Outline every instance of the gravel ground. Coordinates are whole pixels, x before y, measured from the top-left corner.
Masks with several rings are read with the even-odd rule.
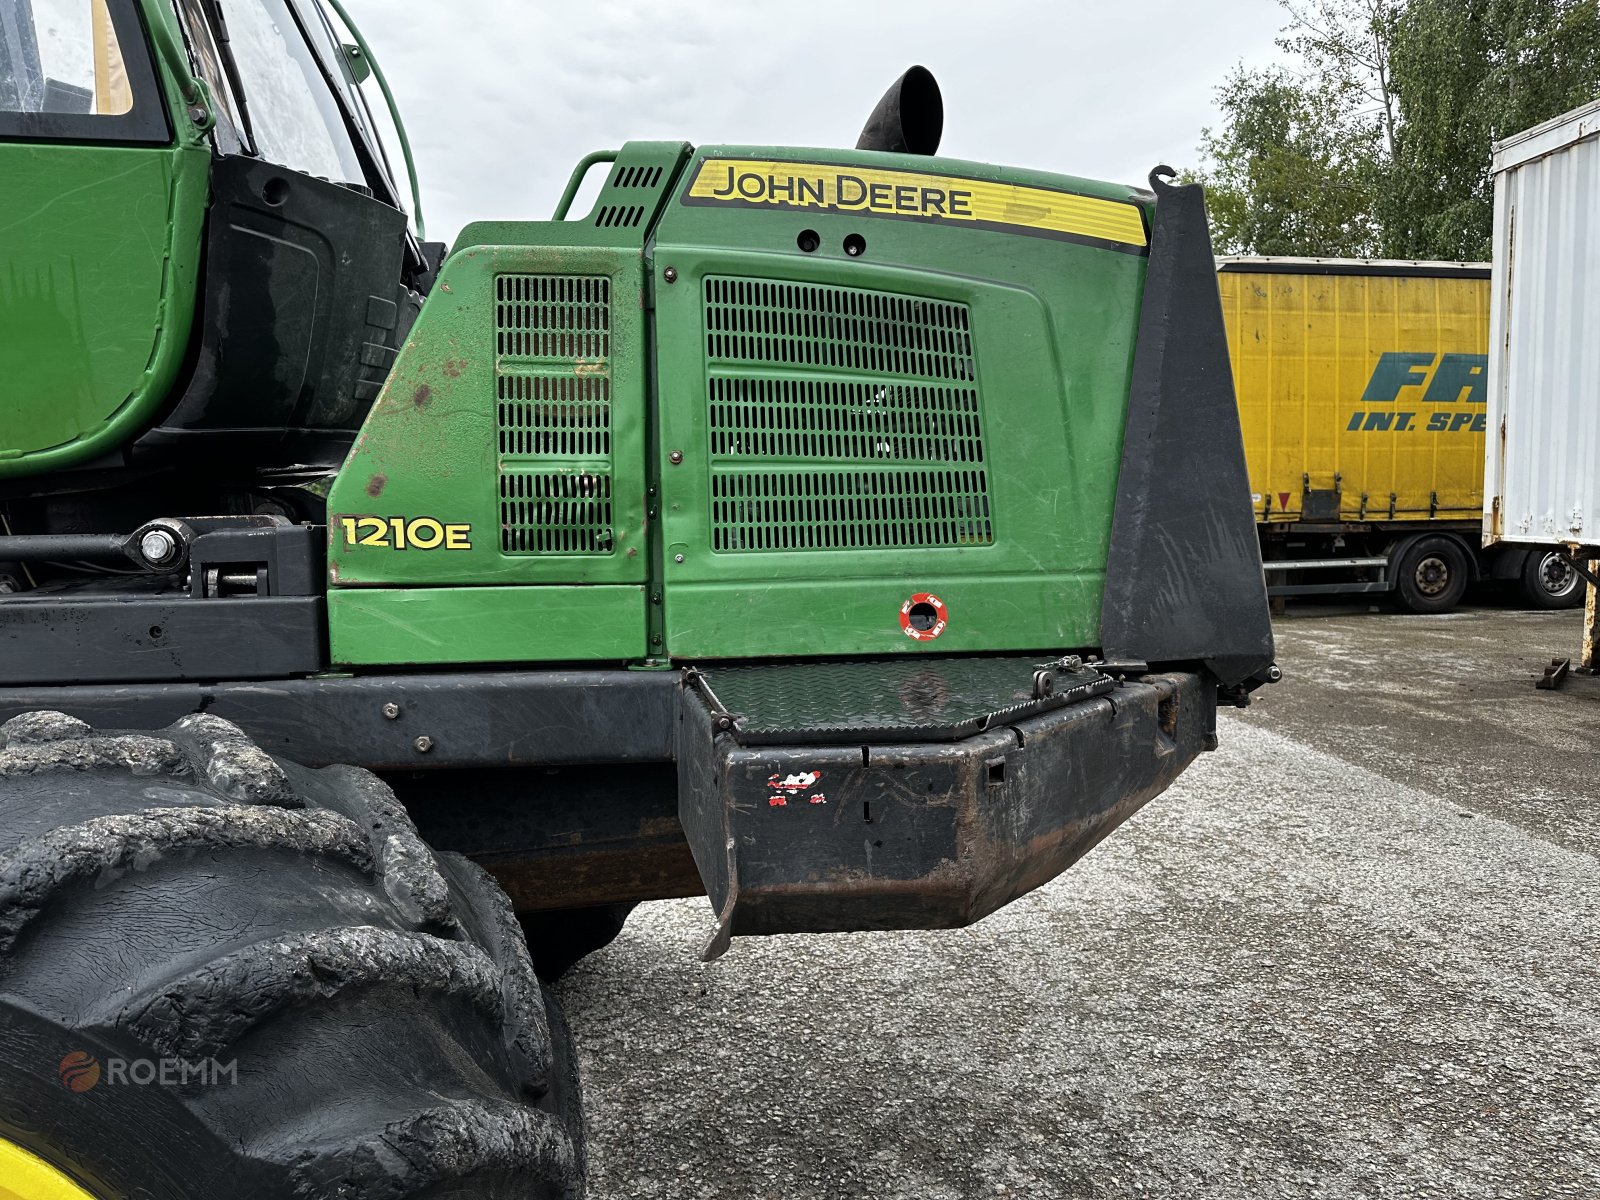
[[[701,1198],[1228,1197],[1592,1197],[1600,1194],[1600,968],[1595,951],[1600,884],[1596,827],[1600,680],[1576,679],[1560,694],[1532,690],[1540,660],[1576,650],[1578,615],[1475,610],[1431,619],[1346,609],[1294,614],[1279,622],[1280,661],[1290,677],[1245,714],[1224,717],[1221,750],[1198,763],[1170,790],[1061,879],[966,931],[742,940],[710,967],[696,960],[713,920],[703,899],[641,908],[616,944],[577,967],[562,987],[588,1072],[592,1196]]]

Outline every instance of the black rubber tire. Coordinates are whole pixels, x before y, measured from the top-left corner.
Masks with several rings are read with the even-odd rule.
[[[1467,551],[1461,543],[1449,536],[1422,537],[1401,553],[1396,570],[1396,596],[1400,604],[1413,613],[1436,614],[1453,609],[1464,597],[1470,578],[1471,567]]]
[[[577,962],[610,944],[619,935],[636,904],[630,902],[570,909],[522,913],[519,917],[539,977],[548,984],[557,981]]]
[[[1519,589],[1527,607],[1545,609],[1567,609],[1581,606],[1585,601],[1586,583],[1555,550],[1534,549],[1528,552],[1519,581]]]
[[[196,713],[157,733],[99,733],[61,713],[29,713],[0,725],[0,1133],[102,1195],[174,1200],[310,1198],[508,1200],[581,1197],[584,1148],[576,1063],[563,1019],[548,1009],[509,901],[482,870],[462,857],[431,852],[386,784],[354,767],[310,770],[270,757],[227,721]]]

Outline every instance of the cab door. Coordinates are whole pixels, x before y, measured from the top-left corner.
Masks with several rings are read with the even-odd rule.
[[[0,477],[46,470],[93,458],[113,448],[159,406],[176,375],[190,329],[204,204],[206,151],[199,145],[179,147],[135,0],[0,0]]]

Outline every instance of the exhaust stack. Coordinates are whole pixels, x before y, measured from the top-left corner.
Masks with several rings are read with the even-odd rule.
[[[883,151],[931,156],[937,152],[942,133],[943,107],[940,89],[932,73],[923,66],[913,65],[886,92],[873,111],[856,144],[856,149]]]

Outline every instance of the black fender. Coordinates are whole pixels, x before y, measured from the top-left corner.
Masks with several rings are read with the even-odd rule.
[[[1274,657],[1273,635],[1202,187],[1170,183],[1172,168],[1158,166],[1149,178],[1157,198],[1132,374],[1119,481],[1115,501],[1100,638],[1108,660],[1167,664],[1199,661],[1226,687],[1264,676]]]

